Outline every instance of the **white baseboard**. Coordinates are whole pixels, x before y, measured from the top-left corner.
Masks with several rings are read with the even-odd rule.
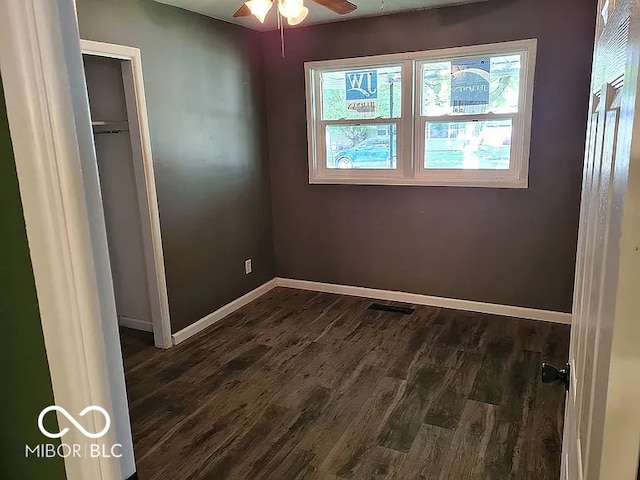
[[[422,305],[446,308],[535,320],[566,324],[571,324],[571,314],[567,313],[521,307],[447,298],[402,292],[301,280],[282,278],[277,277],[269,281],[172,335],[174,346],[184,341],[268,292],[276,287],[283,287],[361,297],[399,302],[416,305]]]
[[[124,316],[118,316],[118,322],[120,326],[137,330],[148,332],[153,332],[153,324],[147,321],[136,319]]]
[[[276,278],[277,286],[322,292],[370,298],[374,299],[401,302],[409,304],[431,306],[506,316],[520,318],[567,324],[571,324],[572,315],[568,313],[534,309],[530,308],[486,303],[475,301],[463,300],[377,289],[317,282],[282,278]]]
[[[235,311],[268,292],[277,286],[275,278],[253,290],[233,301],[225,305],[214,312],[206,316],[172,335],[174,346],[184,341],[227,316]]]

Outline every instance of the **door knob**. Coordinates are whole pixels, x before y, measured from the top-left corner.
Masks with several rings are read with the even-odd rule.
[[[542,363],[542,383],[563,383],[567,392],[569,390],[570,380],[570,364],[567,363],[564,369],[560,370],[553,366],[546,363]]]

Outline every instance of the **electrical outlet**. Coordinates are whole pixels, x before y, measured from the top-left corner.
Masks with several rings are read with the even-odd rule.
[[[252,261],[251,259],[247,259],[245,262],[245,272],[246,274],[250,274],[252,271]]]

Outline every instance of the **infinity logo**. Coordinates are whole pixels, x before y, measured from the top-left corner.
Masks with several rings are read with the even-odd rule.
[[[46,430],[43,424],[43,421],[46,414],[52,411],[58,411],[63,415],[86,437],[94,439],[100,438],[106,434],[110,427],[111,421],[110,416],[104,408],[97,406],[90,406],[81,411],[79,415],[82,417],[92,411],[100,412],[105,418],[106,422],[105,426],[99,433],[93,433],[89,432],[74,418],[63,408],[59,406],[54,405],[46,408],[41,412],[38,418],[38,426],[43,435],[49,438],[60,438],[69,432],[69,428],[65,428],[57,433],[52,433]]]

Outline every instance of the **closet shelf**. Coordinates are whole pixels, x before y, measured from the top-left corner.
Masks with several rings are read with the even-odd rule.
[[[125,132],[129,131],[129,127],[128,122],[124,121],[117,122],[109,121],[92,121],[92,125],[94,134],[99,134],[116,133]]]

